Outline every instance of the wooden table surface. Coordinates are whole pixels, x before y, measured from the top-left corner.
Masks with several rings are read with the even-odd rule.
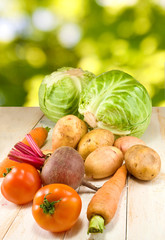
[[[48,232],[42,229],[37,225],[32,216],[31,209],[32,203],[19,206],[7,201],[0,193],[0,239],[9,240],[37,240],[35,239],[44,240],[52,239],[57,240],[67,239],[80,240],[91,240],[95,239],[100,240],[165,240],[165,108],[159,108],[155,107],[152,112],[152,116],[150,124],[148,128],[142,137],[148,146],[156,150],[160,155],[162,164],[160,174],[154,180],[147,182],[137,180],[129,175],[127,179],[127,183],[122,193],[116,214],[111,222],[106,227],[103,234],[91,234],[87,235],[88,223],[86,216],[86,212],[88,204],[94,192],[84,187],[81,187],[77,190],[82,200],[82,210],[79,219],[73,228],[69,231],[58,234]],[[36,126],[47,126],[51,127],[48,137],[48,139],[43,149],[51,148],[51,140],[52,130],[55,124],[46,118],[40,110],[39,108],[7,107],[0,107],[0,160],[2,161],[6,156],[15,143],[23,139],[26,133]],[[97,186],[101,186],[105,181],[105,179],[100,181],[92,181]],[[1,177],[0,184],[2,181]]]

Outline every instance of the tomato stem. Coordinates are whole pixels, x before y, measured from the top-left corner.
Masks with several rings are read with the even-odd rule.
[[[50,215],[54,214],[55,208],[55,203],[57,203],[61,201],[62,199],[62,198],[56,201],[50,202],[48,201],[46,197],[48,197],[46,196],[52,193],[49,193],[44,196],[43,204],[40,205],[40,208],[42,208],[44,213],[46,214],[50,214]]]

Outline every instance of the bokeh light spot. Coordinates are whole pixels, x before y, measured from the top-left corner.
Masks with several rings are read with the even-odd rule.
[[[129,45],[127,41],[126,40],[118,39],[120,40],[116,40],[112,41],[111,46],[110,44],[110,49],[113,55],[117,56],[121,56],[122,55],[127,54],[128,47]]]
[[[9,20],[1,18],[0,19],[0,41],[5,42],[9,42],[13,40],[14,40],[14,39],[16,35],[15,31],[12,24]]]
[[[32,66],[37,68],[43,66],[45,64],[46,60],[46,56],[44,52],[39,48],[35,47],[27,47],[26,51],[25,55],[26,53],[26,59],[31,66],[32,64]]]
[[[32,17],[33,23],[37,29],[38,29],[42,31],[50,31],[54,29],[56,27],[57,27],[59,21],[58,20],[57,16],[53,13],[47,9],[41,8],[37,8],[34,12]]]
[[[91,39],[84,39],[84,40],[80,42],[78,46],[76,48],[77,53],[82,57],[86,57],[87,56],[96,54],[97,48],[97,46],[96,46],[94,41]]]
[[[112,6],[117,7],[115,6],[120,7],[127,6],[131,6],[136,4],[137,0],[96,0],[96,3],[101,6]]]
[[[84,6],[85,2],[84,0],[56,0],[56,1],[55,5],[53,0],[52,3],[53,1],[52,7],[59,15],[63,17],[63,19],[67,20],[68,21],[74,21],[81,18],[84,14],[86,11],[85,4]]]
[[[159,103],[159,107],[164,107],[165,105],[165,100],[164,100]],[[165,6],[164,5],[164,7],[165,7]],[[164,96],[165,98],[165,95]]]
[[[129,38],[133,33],[132,22],[128,21],[124,21],[120,23],[117,28],[117,32],[119,36],[125,38]]]
[[[43,75],[37,75],[33,77],[32,78],[25,81],[24,86],[25,90],[27,91],[27,95],[26,100],[24,104],[25,108],[27,106],[39,106],[38,95],[38,93],[39,87],[44,77]]]
[[[99,74],[101,69],[101,62],[97,55],[94,55],[90,56],[82,58],[78,64],[78,67],[81,67],[82,69],[90,71],[94,73],[95,74]]]
[[[71,48],[73,47],[78,43],[81,38],[81,31],[80,27],[76,24],[72,23],[66,23],[68,24],[64,24],[61,28],[58,33],[58,37],[59,41],[61,44],[63,46],[67,48]]]
[[[141,43],[140,46],[140,47],[144,54],[149,55],[147,54],[151,54],[156,51],[158,43],[156,38],[154,37],[149,36],[149,37],[144,38]]]
[[[141,35],[146,34],[149,30],[151,26],[151,24],[148,18],[142,17],[141,18],[137,18],[134,22],[133,24],[134,30],[135,33],[139,35]]]

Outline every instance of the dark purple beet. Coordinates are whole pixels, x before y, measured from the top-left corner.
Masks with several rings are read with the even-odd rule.
[[[74,148],[66,146],[62,146],[64,147],[60,147],[54,151],[52,155],[46,160],[41,173],[41,178],[44,185],[46,185],[54,183],[62,183],[70,186],[75,189],[79,187],[80,185],[84,185],[95,190],[99,189],[96,187],[84,180],[84,175],[85,171],[84,166],[84,161],[80,154],[74,149]]]

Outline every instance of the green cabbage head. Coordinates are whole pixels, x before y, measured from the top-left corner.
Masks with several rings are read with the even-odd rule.
[[[79,100],[81,91],[88,85],[89,81],[95,77],[96,76],[92,73],[87,71],[83,71],[83,70],[79,68],[75,68],[65,67],[66,68],[61,68],[49,75],[44,78],[40,86],[39,91],[39,102],[40,108],[45,115],[51,120],[55,122],[56,122],[62,117],[66,115],[72,114],[78,116],[79,116],[78,109]]]
[[[113,71],[106,72],[93,79],[90,83],[88,89],[84,90],[81,94],[79,106],[79,110],[80,114],[84,115],[84,120],[93,128],[103,128],[112,131],[115,135],[119,136],[130,135],[140,137],[144,132],[150,123],[150,119],[152,110],[152,105],[150,97],[145,87],[131,76],[124,72],[117,70],[111,70]]]

